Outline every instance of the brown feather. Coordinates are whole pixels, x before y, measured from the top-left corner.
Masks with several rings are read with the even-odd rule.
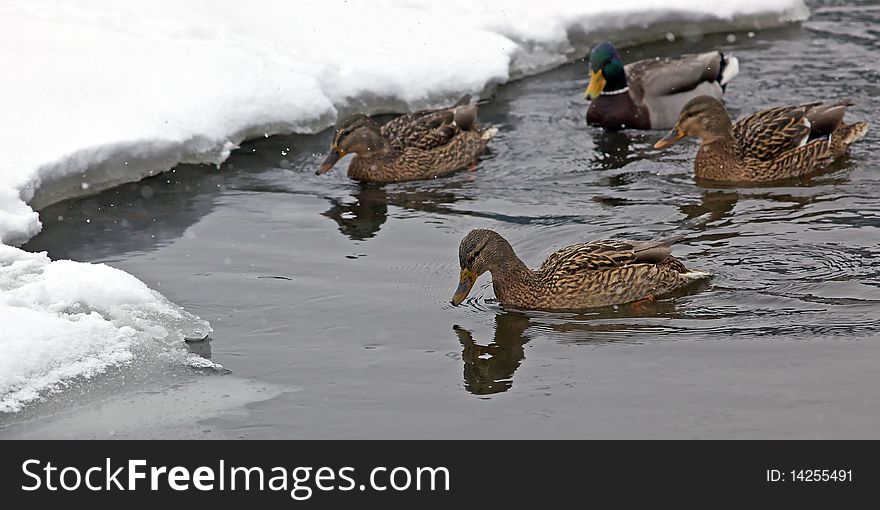
[[[530,270],[517,256],[505,239],[495,232],[487,230],[474,230],[462,240],[459,255],[462,268],[478,274],[485,271],[491,272],[495,294],[502,304],[523,309],[572,310],[632,302],[648,297],[666,294],[708,275],[690,271],[678,260],[671,256],[671,245],[682,238],[677,237],[655,241],[599,240],[567,246],[551,254],[537,270]]]
[[[853,103],[847,100],[825,103],[818,102],[770,108],[749,115],[730,125],[728,114],[719,101],[705,95],[689,102],[679,116],[678,127],[701,139],[701,145],[694,162],[696,178],[726,182],[767,182],[803,176],[820,170],[845,153],[850,144],[862,137],[867,129],[867,123],[844,124],[843,119],[846,107]]]
[[[361,181],[383,183],[433,178],[454,172],[474,165],[494,133],[494,129],[481,128],[476,122],[476,105],[471,105],[471,95],[465,95],[452,107],[434,110],[423,110],[399,116],[378,128],[381,147],[357,153],[349,165],[348,176]],[[364,116],[358,122],[362,124],[366,123]],[[344,128],[337,128],[337,133],[343,132]]]

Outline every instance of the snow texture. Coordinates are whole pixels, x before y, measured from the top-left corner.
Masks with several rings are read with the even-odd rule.
[[[148,2],[121,2],[114,0],[6,0],[0,3],[0,62],[4,63],[0,92],[0,270],[0,412],[14,412],[48,392],[134,360],[145,349],[161,356],[179,352],[184,337],[202,338],[210,332],[210,325],[176,306],[132,276],[104,265],[50,260],[46,255],[13,248],[40,231],[37,210],[49,204],[164,172],[181,163],[221,163],[243,140],[271,134],[318,132],[348,112],[395,112],[450,103],[465,93],[485,94],[497,85],[583,57],[594,42],[608,39],[621,46],[680,35],[767,28],[806,19],[808,11],[801,0],[561,0],[530,1],[418,0],[260,0],[152,0]]]
[[[801,0],[547,0],[543,2],[498,0],[372,0],[368,1],[318,0],[242,2],[238,0],[153,0],[149,2],[120,2],[113,0],[6,0],[0,4],[0,56],[5,74],[0,86],[0,142],[4,156],[0,164],[0,242],[17,245],[36,234],[41,227],[35,210],[64,198],[90,193],[167,170],[182,162],[221,163],[242,140],[266,134],[315,132],[332,124],[339,114],[356,110],[368,113],[400,111],[449,103],[466,92],[479,93],[509,80],[540,72],[584,56],[592,43],[608,38],[620,46],[659,39],[667,35],[767,28],[805,19],[809,13]]]
[[[38,398],[42,392],[57,390],[73,378],[94,376],[109,367],[131,362],[136,348],[162,354],[183,350],[183,340],[204,339],[211,331],[209,324],[181,309],[131,275],[103,264],[87,264],[66,260],[50,261],[44,253],[29,253],[13,247],[0,245],[0,400],[0,413],[20,410],[22,405]],[[193,365],[177,356],[178,361]]]

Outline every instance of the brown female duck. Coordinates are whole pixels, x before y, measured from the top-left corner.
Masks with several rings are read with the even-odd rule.
[[[476,229],[470,232],[461,242],[459,252],[461,271],[459,285],[451,301],[453,305],[458,305],[465,299],[479,276],[488,270],[491,274],[494,292],[500,304],[522,309],[557,310],[573,310],[627,303],[666,294],[699,279],[709,277],[708,273],[688,270],[680,261],[671,256],[671,245],[680,239],[670,239],[644,242],[621,240],[599,240],[568,246],[550,255],[537,270],[531,270],[518,258],[510,244],[499,234],[491,230]]]
[[[381,126],[368,116],[358,115],[348,118],[337,125],[329,154],[316,173],[321,174],[330,170],[339,159],[348,154],[355,154],[348,168],[349,177],[365,182],[385,183],[434,178],[475,166],[480,155],[485,149],[488,142],[497,132],[497,127],[481,128],[476,121],[477,106],[470,103],[470,96],[465,96],[453,107],[436,110],[424,110],[400,116]]]
[[[704,96],[691,100],[683,109],[669,134],[655,144],[654,148],[664,148],[687,136],[696,136],[702,141],[694,163],[695,175],[698,179],[723,182],[767,182],[803,176],[821,169],[846,153],[848,146],[865,135],[868,123],[862,122],[847,124],[843,122],[846,107],[854,104],[847,100],[823,103],[818,102],[789,106],[781,106],[757,112],[745,117],[734,124],[724,106],[715,98]]]
[[[590,81],[584,95],[591,100],[587,113],[587,124],[603,126],[607,129],[633,128],[638,129],[668,129],[673,125],[683,105],[693,98],[702,95],[710,95],[720,99],[728,82],[738,74],[738,61],[735,57],[727,56],[718,51],[684,55],[674,58],[662,58],[642,60],[625,65],[614,46],[606,42],[593,49],[590,56]]]

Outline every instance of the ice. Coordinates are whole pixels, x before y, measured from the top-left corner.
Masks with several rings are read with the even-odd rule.
[[[153,0],[149,2],[121,2],[113,0],[4,0],[0,5],[0,113],[0,384],[0,412],[14,412],[46,393],[135,360],[142,350],[197,368],[217,368],[212,363],[181,351],[182,339],[207,335],[211,326],[173,304],[130,275],[104,265],[59,261],[13,248],[40,232],[39,209],[59,200],[92,193],[168,170],[180,163],[222,163],[243,140],[282,133],[314,133],[332,124],[338,116],[355,110],[370,113],[401,111],[450,103],[465,93],[486,94],[495,86],[583,57],[593,43],[605,39],[624,45],[704,32],[752,31],[806,19],[808,12],[802,0],[548,0],[542,2],[493,0],[372,0],[364,3],[341,0],[265,0],[255,3],[238,0]]]
[[[279,133],[312,133],[333,123],[338,114],[352,110],[368,112],[399,111],[450,102],[466,92],[479,93],[496,85],[582,57],[593,42],[607,38],[621,45],[662,39],[672,32],[754,30],[806,19],[808,12],[801,0],[550,0],[539,2],[448,0],[376,0],[358,3],[341,0],[262,1],[256,4],[227,0],[120,2],[112,0],[8,0],[0,3],[0,55],[5,75],[0,84],[0,142],[4,156],[0,166],[0,242],[17,245],[41,229],[35,209],[71,196],[91,193],[166,170],[181,162],[221,163],[242,140]]]
[[[186,360],[182,342],[187,339],[204,339],[211,331],[208,323],[181,309],[134,277],[120,270],[101,264],[88,264],[64,260],[52,261],[43,253],[29,253],[13,247],[0,245],[0,412],[15,412],[44,393],[59,389],[75,377],[89,378],[111,367],[131,362],[137,349],[156,354],[177,353],[171,357],[181,363],[201,368],[206,365]]]

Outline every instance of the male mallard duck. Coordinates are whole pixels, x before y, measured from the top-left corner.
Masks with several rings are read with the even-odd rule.
[[[802,176],[820,169],[843,155],[852,143],[864,136],[868,126],[864,121],[846,125],[843,121],[846,108],[854,103],[847,100],[823,103],[818,102],[789,106],[781,106],[757,112],[745,117],[733,124],[724,106],[715,98],[704,96],[693,99],[683,108],[675,125],[667,135],[655,144],[655,148],[664,148],[687,136],[700,137],[701,144],[694,163],[695,175],[698,179],[732,182],[766,182]]]
[[[573,310],[627,303],[668,293],[696,280],[708,277],[708,273],[687,270],[681,262],[671,256],[671,245],[680,239],[668,239],[655,241],[599,240],[568,246],[550,255],[538,270],[531,270],[518,258],[510,244],[499,234],[490,230],[477,229],[470,232],[461,242],[459,252],[461,271],[459,285],[451,301],[453,305],[458,305],[465,299],[479,276],[489,270],[496,298],[504,305],[522,309],[559,310]]]
[[[734,57],[725,56],[719,51],[685,55],[675,58],[646,59],[624,65],[618,52],[611,43],[605,42],[593,49],[590,56],[591,77],[585,95],[591,102],[587,111],[587,124],[602,126],[609,129],[633,128],[638,129],[667,129],[671,127],[684,104],[694,97],[706,94],[721,99],[726,84],[738,73],[738,60]]]
[[[433,178],[474,166],[489,141],[497,132],[497,127],[481,128],[476,122],[477,105],[470,103],[470,96],[466,95],[453,107],[436,110],[424,110],[400,116],[381,126],[372,119],[363,115],[352,116],[337,125],[329,154],[316,173],[321,174],[329,171],[340,158],[350,153],[356,154],[348,167],[348,175],[352,178],[366,182],[384,183]]]

